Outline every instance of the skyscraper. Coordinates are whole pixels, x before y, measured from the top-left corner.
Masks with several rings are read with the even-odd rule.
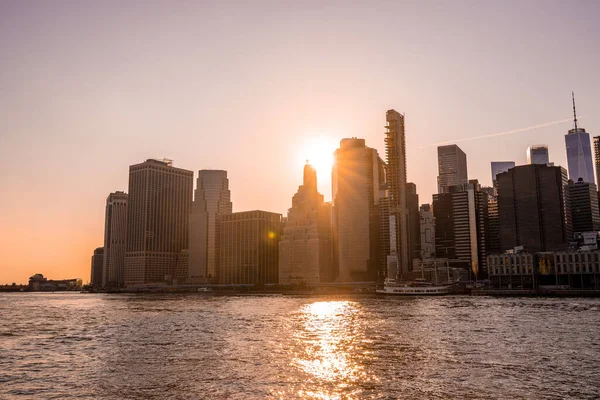
[[[215,282],[219,274],[219,255],[218,244],[219,236],[217,220],[219,216],[232,214],[232,206],[228,184],[227,171],[219,170],[200,170],[198,175],[197,186],[190,216],[189,233],[189,282]]]
[[[438,178],[438,193],[448,193],[450,187],[468,183],[467,164],[466,154],[456,145],[438,146],[438,169],[439,173]]]
[[[533,164],[516,167],[497,176],[498,184],[498,206],[500,241],[501,251],[510,250],[517,246],[524,246],[526,251],[533,252],[562,250],[572,236],[572,226],[570,210],[565,190],[568,181],[565,168]]]
[[[124,286],[124,270],[127,234],[127,211],[128,195],[120,190],[109,194],[106,201],[104,243],[104,259],[102,283],[103,287],[115,288]]]
[[[192,200],[193,172],[173,167],[171,160],[156,160],[150,159],[142,163],[130,166],[129,175],[129,192],[127,222],[127,243],[125,259],[125,286],[162,282],[165,278],[174,274],[178,257],[182,249],[188,248],[188,230],[190,209]]]
[[[278,253],[281,230],[281,214],[255,210],[256,211],[238,212],[219,216],[220,256],[219,282],[225,284],[278,284],[278,266],[279,258]]]
[[[392,109],[386,112],[386,135],[385,142],[386,146],[387,172],[386,177],[388,185],[389,209],[390,216],[395,219],[395,237],[398,242],[393,247],[397,249],[397,257],[400,274],[408,272],[411,267],[411,254],[412,250],[409,243],[407,199],[406,188],[407,182],[406,159],[405,120],[403,115]],[[389,278],[396,278],[394,275]]]
[[[101,247],[95,249],[92,257],[91,258],[91,276],[90,283],[92,287],[97,288],[103,287],[102,286],[103,269],[104,249]]]
[[[569,130],[567,135],[565,135],[565,139],[569,177],[573,182],[578,182],[580,177],[584,182],[595,183],[589,133],[586,132],[584,128],[579,128],[577,122],[574,95],[573,96],[574,129]]]
[[[406,194],[407,214],[408,218],[407,222],[408,226],[408,242],[410,266],[409,269],[412,270],[413,259],[420,259],[421,247],[421,238],[420,225],[419,198],[417,192],[416,185],[410,181],[406,186]]]
[[[433,211],[435,219],[435,235],[436,257],[441,258],[446,258],[466,268],[470,268],[475,274],[486,274],[486,237],[488,213],[488,194],[480,190],[478,182],[474,180],[466,184],[450,187],[447,193],[433,194]]]
[[[575,233],[595,231],[600,231],[600,214],[598,200],[597,188],[595,184],[582,181],[576,182],[569,181],[567,189],[572,219],[573,231]]]
[[[317,190],[317,177],[316,170],[307,163],[304,168],[304,177],[303,184],[292,198],[292,206],[289,210],[287,220],[284,225],[283,233],[279,242],[279,284],[285,284],[299,283],[314,284],[334,280],[331,234],[331,203],[324,203],[323,196]]]
[[[334,250],[334,259],[338,268],[338,280],[343,282],[376,280],[379,261],[379,230],[377,205],[379,201],[379,191],[383,178],[383,161],[379,158],[376,150],[365,146],[365,139],[347,138],[341,140],[340,147],[334,154],[334,165],[332,171],[332,210]]]
[[[543,144],[538,144],[536,145],[532,145],[527,148],[527,164],[529,165],[534,164],[545,165],[549,164],[549,155],[548,146]]]
[[[420,224],[421,246],[421,258],[424,260],[430,259],[435,257],[435,219],[430,204],[423,204],[420,208]]]

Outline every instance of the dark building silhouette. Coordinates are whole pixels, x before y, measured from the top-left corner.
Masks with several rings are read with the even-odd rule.
[[[420,258],[421,246],[420,223],[419,200],[415,183],[410,182],[406,184],[406,196],[408,232],[408,246],[410,250],[409,254],[410,262],[410,270],[412,270],[412,260]]]
[[[577,182],[568,181],[567,192],[570,204],[573,232],[577,233],[595,231],[600,231],[600,214],[597,193],[596,184],[585,182],[581,180]]]
[[[487,242],[487,253],[492,254],[501,253],[500,238],[499,214],[498,207],[498,203],[497,199],[490,199],[488,203],[488,219]]]
[[[572,226],[568,198],[565,194],[565,187],[567,183],[567,171],[563,168],[537,164],[530,164],[516,167],[498,175],[498,208],[501,252],[519,246],[524,246],[526,251],[532,252],[562,250],[570,239],[572,235]]]
[[[282,229],[282,221],[281,214],[257,210],[255,211],[240,212],[219,216],[220,250],[220,271],[219,282],[223,284],[276,284],[280,281],[278,275],[279,251],[279,242]]]
[[[193,185],[193,171],[173,167],[171,160],[156,160],[150,159],[143,163],[130,166],[129,175],[129,192],[127,214],[127,249],[125,257],[125,286],[162,282],[174,275],[181,251],[188,248],[188,231]]]
[[[102,288],[103,274],[104,252],[104,247],[100,247],[95,249],[92,257],[91,258],[91,281],[90,283],[92,287],[98,288]]]

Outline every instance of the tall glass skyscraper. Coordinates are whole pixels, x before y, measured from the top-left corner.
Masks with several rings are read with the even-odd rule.
[[[578,127],[575,109],[575,102],[573,96],[574,125],[574,129],[569,130],[567,135],[565,135],[565,139],[569,178],[575,182],[581,178],[583,182],[595,183],[593,167],[593,161],[590,140],[590,135],[582,128]]]

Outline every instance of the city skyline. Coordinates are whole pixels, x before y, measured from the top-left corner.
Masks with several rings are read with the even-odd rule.
[[[155,157],[172,157],[177,167],[192,170],[215,168],[228,170],[234,211],[262,209],[285,214],[307,157],[298,150],[306,142],[333,143],[331,153],[343,137],[365,137],[367,145],[384,154],[382,111],[393,108],[406,115],[407,180],[416,184],[421,203],[429,203],[436,190],[436,147],[432,143],[518,129],[564,119],[569,121],[507,136],[459,142],[468,157],[469,176],[490,187],[489,162],[498,159],[525,164],[525,149],[532,143],[548,143],[553,163],[567,168],[563,135],[570,126],[571,89],[576,92],[580,123],[593,134],[599,134],[600,82],[593,77],[600,63],[596,53],[598,28],[589,15],[597,15],[597,4],[569,8],[554,4],[533,29],[524,22],[534,20],[539,10],[531,3],[514,10],[486,5],[453,8],[453,24],[444,22],[446,6],[434,11],[411,4],[406,10],[416,18],[391,31],[392,16],[358,6],[322,9],[323,21],[311,19],[308,37],[303,23],[286,32],[274,21],[292,18],[288,10],[273,5],[258,19],[264,27],[248,35],[249,54],[228,52],[243,43],[209,21],[205,27],[223,35],[218,47],[203,39],[207,57],[187,38],[203,18],[201,11],[230,27],[245,14],[259,15],[260,10],[243,9],[235,16],[228,7],[207,10],[193,5],[161,24],[168,36],[161,40],[147,28],[164,13],[166,4],[152,3],[145,14],[136,15],[134,5],[125,6],[132,31],[112,33],[103,25],[119,19],[109,5],[84,8],[73,3],[68,13],[66,7],[1,5],[0,47],[7,55],[0,98],[2,180],[6,192],[1,201],[0,283],[23,282],[37,271],[56,278],[88,276],[90,250],[102,245],[105,197],[110,192],[127,190],[127,166]],[[432,34],[417,38],[409,32],[426,18],[448,33],[440,44]],[[407,58],[390,57],[386,63],[371,62],[394,41],[405,43]],[[331,175],[318,169],[320,192],[331,201]],[[488,51],[477,36],[454,25],[470,25],[493,45]],[[533,49],[540,32],[554,39],[552,46]],[[244,127],[244,135],[235,134],[231,141],[231,113]],[[554,27],[567,17],[580,23],[557,33]],[[569,54],[573,51],[587,55],[585,64],[572,65]],[[208,80],[225,65],[225,79]],[[58,200],[39,205],[39,193]],[[501,23],[504,17],[516,20],[510,30]],[[151,51],[156,43],[163,56],[161,62]],[[245,91],[255,94],[252,101],[236,94]],[[236,33],[251,31],[254,25],[245,24]],[[365,75],[382,75],[383,79],[365,79]],[[556,48],[564,49],[564,57],[556,57]],[[305,14],[317,12],[307,4]],[[529,88],[524,91],[521,79],[527,80]],[[123,60],[110,67],[109,59]],[[509,46],[520,36],[519,46]],[[499,60],[501,69],[489,65]],[[16,47],[8,38],[18,38]],[[471,61],[466,65],[458,55]],[[249,177],[261,176],[259,183]]]

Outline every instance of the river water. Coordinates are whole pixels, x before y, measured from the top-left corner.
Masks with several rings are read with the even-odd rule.
[[[402,398],[523,399],[600,398],[600,299],[552,299],[461,297],[420,298],[251,296],[225,297],[194,295],[130,295],[59,293],[28,293],[20,294],[0,294],[0,399],[203,399],[302,398],[325,399]]]

